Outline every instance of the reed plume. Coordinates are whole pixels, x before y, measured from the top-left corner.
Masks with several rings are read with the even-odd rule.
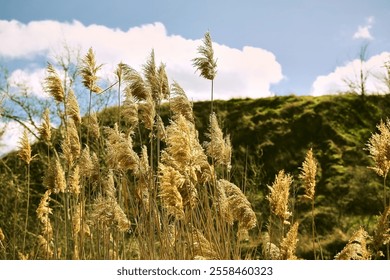
[[[145,128],[146,128],[151,131],[153,131],[155,121],[156,113],[155,103],[152,97],[151,96],[147,96],[146,100],[143,102],[139,104],[139,117],[140,121],[144,123]]]
[[[53,214],[52,211],[53,209],[49,206],[51,191],[47,189],[40,202],[36,211],[38,219],[41,223],[42,231],[42,235],[38,235],[38,245],[42,248],[46,259],[48,259],[52,257],[54,253],[53,250],[53,230],[50,219],[49,215]]]
[[[49,215],[53,214],[52,210],[53,210],[49,205],[51,192],[50,190],[46,190],[43,196],[40,201],[40,202],[36,211],[37,215],[38,218],[42,225],[42,233],[44,237],[48,240],[52,240],[53,236],[53,231]]]
[[[283,260],[296,260],[297,256],[295,255],[296,247],[298,239],[297,238],[299,223],[295,222],[291,227],[286,236],[282,241],[280,245],[280,254],[279,258]]]
[[[101,93],[102,89],[97,85],[98,78],[97,76],[97,72],[101,69],[102,65],[97,65],[95,57],[95,55],[92,48],[89,48],[88,52],[82,60],[80,71],[81,76],[83,85],[92,92],[97,93]]]
[[[96,113],[93,113],[88,116],[88,124],[89,130],[94,139],[99,139],[100,137],[100,128]]]
[[[306,156],[305,160],[302,165],[301,170],[299,177],[299,178],[303,179],[305,192],[304,197],[305,198],[311,201],[314,200],[315,192],[316,178],[317,166],[317,162],[313,155],[313,152],[311,148],[307,153]]]
[[[95,171],[95,167],[91,157],[89,146],[85,146],[85,147],[82,151],[79,160],[80,172],[80,176],[87,178],[91,176],[94,172]]]
[[[65,174],[61,164],[58,159],[53,159],[48,169],[45,174],[44,180],[43,181],[43,185],[47,188],[53,193],[57,194],[61,192],[63,194],[66,190],[66,185]]]
[[[196,182],[203,183],[211,179],[211,169],[204,151],[199,142],[197,132],[193,123],[187,120],[181,115],[176,117],[166,129],[166,133],[167,137],[166,142],[166,147],[162,154],[161,162],[165,164],[172,166],[187,178],[189,178],[194,183]]]
[[[80,111],[78,102],[76,97],[72,89],[70,89],[68,93],[67,100],[67,113],[73,120],[76,125],[80,125],[81,121]]]
[[[106,142],[107,146],[107,162],[110,167],[120,170],[136,170],[138,167],[138,163],[139,159],[137,154],[133,151],[133,145],[131,135],[125,137],[123,133],[119,132],[117,123],[114,128],[106,128],[107,140]]]
[[[206,148],[206,152],[213,160],[215,164],[220,165],[224,165],[229,171],[231,168],[231,156],[232,150],[230,141],[229,137],[225,138],[223,136],[223,132],[219,126],[217,118],[214,112],[210,116],[210,121],[209,132],[205,135],[211,140],[205,144]]]
[[[197,50],[200,55],[201,56],[194,59],[193,60],[193,66],[199,71],[201,76],[209,80],[213,80],[215,78],[217,70],[216,71],[217,64],[215,59],[214,58],[214,52],[213,50],[211,36],[209,32],[206,32],[203,39],[203,45],[199,46]]]
[[[211,36],[209,32],[206,32],[203,41],[203,45],[198,47],[198,52],[201,56],[193,59],[193,66],[199,71],[201,76],[211,81],[211,114],[213,111],[213,91],[214,79],[216,75],[217,71],[217,64],[214,58],[214,52],[213,50]]]
[[[77,196],[79,195],[81,191],[80,192],[81,187],[80,180],[80,170],[79,165],[75,165],[69,177],[69,191]]]
[[[231,224],[231,216],[233,219],[233,221],[238,221],[240,229],[244,229],[249,230],[255,227],[257,223],[256,215],[251,206],[251,203],[247,199],[244,193],[237,186],[230,182],[221,178],[217,183],[221,189],[225,192],[228,208],[229,213],[225,213],[225,217],[227,217],[227,222]]]
[[[19,142],[19,150],[18,154],[21,159],[28,165],[29,165],[33,158],[32,153],[30,142],[28,138],[28,133],[26,129],[24,130]]]
[[[75,123],[72,119],[68,119],[67,126],[67,132],[61,144],[62,152],[63,155],[66,160],[70,166],[79,158],[81,150],[81,146],[80,141]]]
[[[127,88],[125,91],[126,98],[123,103],[122,107],[121,112],[122,117],[126,120],[130,130],[130,131],[134,130],[134,128],[138,126],[139,121],[138,114],[138,104],[137,104],[135,99]]]
[[[50,112],[48,108],[46,108],[42,116],[42,120],[43,120],[41,125],[39,128],[39,132],[41,139],[42,139],[46,142],[49,143],[51,139],[51,131],[50,116]]]
[[[194,256],[193,259],[196,260],[216,260],[220,259],[217,252],[215,245],[208,240],[199,229],[193,228],[192,233],[192,238],[193,252]]]
[[[303,196],[304,199],[311,201],[312,232],[312,239],[313,247],[314,259],[316,259],[315,240],[315,225],[314,206],[315,198],[314,200],[315,192],[316,180],[317,166],[317,162],[313,155],[312,148],[307,153],[304,161],[301,168],[301,172],[299,176],[304,182],[304,187],[305,193]]]
[[[177,219],[183,219],[184,215],[183,199],[179,191],[182,187],[186,179],[177,171],[173,168],[169,166],[165,166],[164,164],[159,164],[160,173],[159,180],[160,178],[159,194],[162,204],[168,215],[171,215]]]
[[[286,224],[290,223],[286,220],[291,216],[292,213],[288,211],[288,206],[289,192],[293,179],[289,174],[285,174],[284,170],[281,170],[276,176],[272,186],[268,186],[270,193],[267,197],[270,203],[270,207],[272,212],[277,216],[281,218]]]
[[[148,96],[152,96],[151,88],[147,85],[142,77],[138,72],[133,69],[129,69],[129,70],[126,75],[126,80],[128,81],[128,85],[126,86],[125,91],[131,94],[137,101],[146,100]]]
[[[45,91],[47,92],[59,103],[63,102],[65,98],[65,93],[62,82],[57,72],[53,66],[51,65],[53,64],[48,63],[47,66],[47,75],[45,79],[44,86]]]
[[[175,116],[182,115],[189,121],[193,123],[194,123],[193,105],[192,104],[188,99],[186,94],[182,87],[175,81],[174,82],[171,87],[171,97],[172,95],[170,102],[170,108],[174,115]]]
[[[387,207],[384,212],[380,216],[375,229],[372,242],[372,246],[376,257],[378,258],[384,256],[384,253],[379,249],[384,245],[386,245],[390,243],[390,207]]]
[[[335,257],[336,260],[369,260],[371,257],[371,255],[367,248],[367,240],[369,236],[367,232],[361,227],[353,234],[348,243]]]

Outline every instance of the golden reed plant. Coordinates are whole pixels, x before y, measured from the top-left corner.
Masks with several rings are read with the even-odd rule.
[[[122,62],[115,71],[118,87],[118,109],[115,124],[103,128],[99,122],[97,113],[91,113],[92,93],[103,94],[97,74],[101,67],[96,61],[94,52],[91,47],[83,59],[78,73],[90,95],[87,115],[82,118],[74,89],[64,87],[59,75],[52,65],[48,64],[45,88],[55,101],[61,117],[61,125],[57,131],[60,139],[54,139],[48,109],[43,113],[40,136],[48,145],[47,166],[42,184],[46,188],[35,211],[40,225],[35,235],[36,244],[21,249],[18,258],[53,259],[238,259],[246,258],[298,259],[296,252],[299,233],[299,225],[290,206],[290,194],[293,177],[282,170],[277,174],[266,199],[269,203],[270,213],[267,236],[263,240],[263,254],[256,249],[257,233],[262,236],[260,214],[256,213],[242,188],[229,181],[232,164],[232,146],[229,135],[224,135],[212,106],[205,145],[200,143],[192,106],[183,88],[175,81],[169,86],[165,65],[156,63],[154,50],[149,56],[140,73]],[[336,259],[367,259],[381,255],[381,247],[389,242],[388,211],[387,207],[379,219],[372,243],[363,229],[355,233]],[[304,190],[303,197],[312,203],[312,238],[314,258],[316,258],[316,236],[314,218],[314,210],[317,164],[313,151],[309,150],[300,170],[300,177]],[[203,77],[212,81],[211,101],[213,101],[213,83],[216,73],[216,67],[210,34],[206,32],[202,47],[198,47],[200,57],[192,61]],[[380,125],[379,129],[381,133],[371,139],[368,147],[376,165],[373,169],[386,179],[388,171],[386,139],[386,125]],[[29,166],[33,158],[30,144],[22,137],[19,156]],[[167,108],[170,112],[168,122],[163,118],[161,110]],[[28,208],[27,204],[24,236],[28,231]],[[249,243],[254,250],[245,250]],[[5,239],[0,236],[1,246]]]

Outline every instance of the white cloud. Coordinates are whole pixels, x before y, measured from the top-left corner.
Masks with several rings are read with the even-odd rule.
[[[180,83],[192,100],[210,99],[210,82],[199,77],[192,65],[192,59],[197,56],[197,47],[202,44],[201,39],[195,40],[187,39],[177,35],[168,35],[164,25],[160,22],[131,28],[126,31],[114,29],[99,25],[93,25],[85,26],[76,20],[71,23],[63,23],[55,21],[36,21],[24,24],[14,20],[10,21],[0,20],[0,57],[29,59],[33,61],[43,58],[47,60],[51,57],[58,55],[58,50],[62,48],[64,41],[69,46],[81,49],[82,54],[86,53],[89,47],[93,47],[98,62],[105,65],[102,74],[112,71],[120,61],[126,63],[139,70],[148,57],[152,49],[154,49],[157,61],[166,63],[169,78]],[[215,56],[218,60],[218,72],[215,81],[215,99],[228,99],[234,97],[262,97],[272,95],[270,88],[271,84],[277,83],[283,79],[281,66],[271,52],[258,48],[248,46],[241,49],[237,49],[222,45],[214,43]],[[12,74],[34,79],[39,77],[42,69],[38,69],[34,72],[30,70],[22,69]],[[39,92],[36,80],[33,88]],[[43,94],[40,91],[37,95]]]
[[[5,133],[2,136],[0,140],[0,156],[4,155],[10,152],[17,150],[18,145],[23,132],[23,128],[20,124],[15,121],[11,121],[6,124],[0,122],[0,130],[5,129]]]
[[[328,94],[335,94],[348,91],[350,89],[345,81],[350,81],[356,84],[360,81],[360,75],[361,63],[359,59],[355,59],[346,63],[342,66],[337,67],[334,71],[326,75],[320,76],[313,82],[311,94],[316,96]],[[374,93],[383,92],[385,89],[384,85],[380,78],[386,74],[385,72],[384,63],[390,59],[390,52],[384,52],[382,53],[371,57],[363,63],[363,73],[367,74],[366,87],[367,93]]]
[[[34,69],[18,69],[12,72],[8,79],[8,81],[12,87],[17,87],[20,83],[20,85],[27,86],[28,90],[38,97],[47,99],[48,95],[43,89],[42,83],[45,77],[45,73],[46,73],[44,68],[36,68]]]
[[[374,22],[374,17],[370,17],[366,19],[366,25],[362,26],[358,26],[358,30],[354,33],[353,38],[354,39],[361,39],[372,40],[374,39],[370,32]]]

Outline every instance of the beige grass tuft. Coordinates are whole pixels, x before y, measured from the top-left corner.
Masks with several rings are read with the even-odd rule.
[[[86,88],[87,88],[92,92],[97,93],[101,93],[102,89],[97,85],[98,77],[97,78],[97,73],[103,65],[97,65],[96,62],[95,55],[92,48],[89,48],[88,52],[82,60],[81,66],[80,73],[82,77],[82,82]]]
[[[295,222],[291,227],[286,236],[282,241],[280,245],[280,259],[287,260],[296,260],[297,256],[295,255],[296,247],[298,241],[297,237],[298,233],[299,222]]]
[[[268,186],[271,192],[267,197],[270,203],[270,207],[272,212],[277,216],[281,218],[286,223],[288,223],[287,219],[293,214],[288,210],[289,191],[293,180],[291,175],[285,173],[282,169],[276,176],[275,180],[272,185],[273,186]]]
[[[48,108],[46,108],[42,116],[42,123],[40,127],[39,128],[40,137],[45,141],[48,143],[50,142],[51,138],[51,131],[50,116],[50,112]]]
[[[314,200],[316,180],[317,166],[318,165],[316,159],[314,158],[312,149],[311,149],[307,152],[305,160],[302,165],[301,170],[301,172],[299,176],[303,181],[304,183],[305,193],[304,197],[310,200]]]
[[[22,136],[19,143],[19,150],[18,154],[21,159],[29,165],[33,158],[32,156],[32,152],[30,142],[28,138],[28,134],[26,128],[23,132]]]
[[[65,97],[65,93],[62,82],[57,72],[53,66],[49,63],[48,62],[47,69],[47,75],[45,79],[44,86],[45,91],[49,93],[58,103],[63,102]]]
[[[336,260],[369,260],[371,257],[371,255],[367,248],[367,240],[369,237],[368,233],[361,227],[361,228],[354,233],[347,244],[340,253],[338,253],[335,257]]]
[[[230,182],[226,180],[221,179],[216,183],[225,191],[229,211],[230,213],[228,215],[224,214],[227,218],[227,222],[231,224],[230,215],[232,216],[234,221],[239,221],[239,228],[249,230],[255,227],[257,223],[256,215],[252,208],[250,203],[247,199],[243,192],[237,186]]]

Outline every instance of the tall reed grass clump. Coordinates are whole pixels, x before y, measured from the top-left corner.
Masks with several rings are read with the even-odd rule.
[[[102,65],[98,63],[94,51],[90,48],[82,59],[77,73],[84,88],[70,87],[56,67],[48,63],[44,87],[55,105],[49,107],[43,112],[38,130],[43,150],[35,155],[26,130],[20,140],[18,155],[25,172],[23,184],[14,177],[6,182],[14,191],[11,233],[0,226],[0,256],[4,259],[73,259],[78,260],[101,259],[123,259],[160,260],[172,259],[195,260],[211,259],[216,260],[257,259],[300,260],[299,247],[304,242],[308,243],[310,259],[322,259],[320,235],[317,231],[317,208],[323,198],[317,196],[317,182],[320,163],[315,157],[316,149],[307,150],[302,163],[294,172],[280,170],[271,184],[263,183],[250,192],[244,184],[237,184],[233,140],[230,135],[224,133],[224,119],[215,112],[213,105],[214,81],[217,65],[210,35],[207,31],[198,52],[199,56],[191,61],[201,76],[211,81],[211,111],[206,117],[205,134],[201,136],[198,130],[199,121],[194,114],[193,103],[189,100],[183,87],[176,81],[170,81],[164,63],[158,63],[153,49],[139,72],[121,61],[115,70],[115,81],[104,89],[102,79],[98,75]],[[369,230],[362,227],[355,230],[344,248],[334,255],[336,259],[379,259],[389,255],[389,210],[386,180],[390,167],[390,124],[388,120],[378,125],[379,133],[373,134],[367,145],[374,164],[371,168],[383,178],[383,198],[384,208],[371,235]],[[117,103],[108,120],[103,118],[104,112],[93,112],[93,94],[103,95],[112,88],[117,96]],[[32,163],[40,166],[43,175],[39,183],[30,184]],[[88,93],[88,108],[81,108],[77,95]],[[59,119],[58,126],[54,128],[52,119],[55,107]],[[302,200],[300,205],[295,205],[297,192]]]

